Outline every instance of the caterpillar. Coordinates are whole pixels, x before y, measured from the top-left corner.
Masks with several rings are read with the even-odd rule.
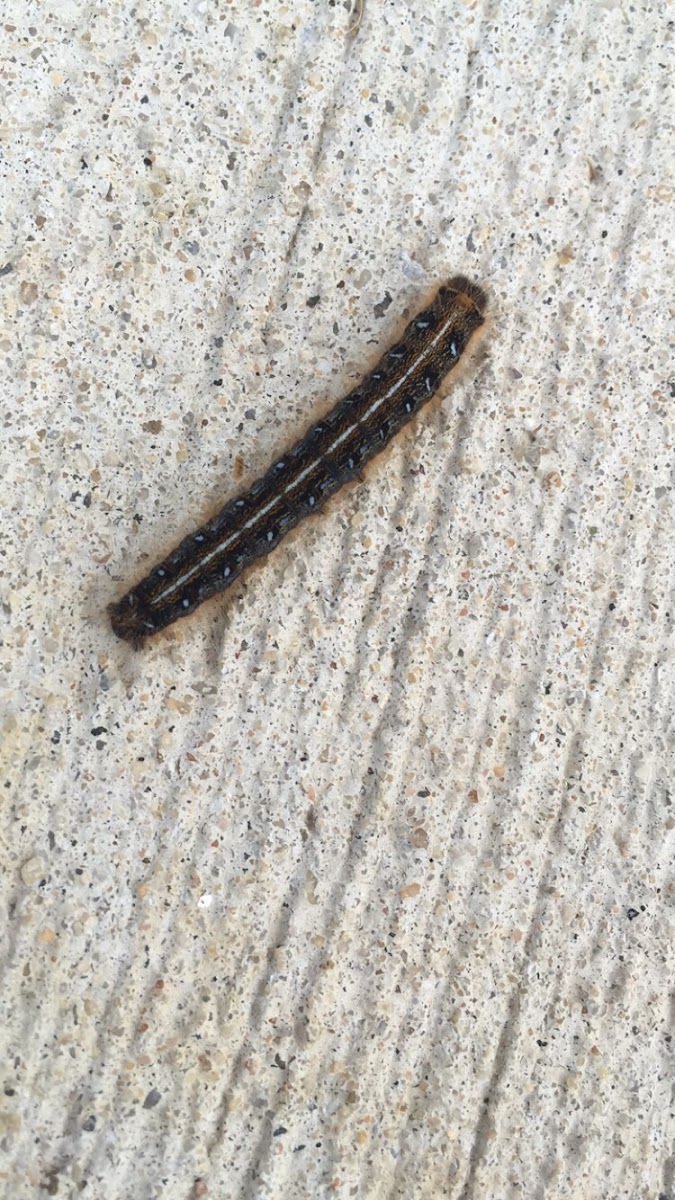
[[[440,287],[430,305],[413,317],[400,340],[386,351],[372,372],[340,401],[245,491],[229,500],[217,514],[186,538],[123,597],[108,607],[114,633],[138,648],[145,639],[192,612],[209,597],[226,590],[251,563],[272,551],[289,531],[305,517],[319,510],[344,484],[357,477],[366,463],[378,454],[436,393],[444,377],[455,367],[484,322],[487,300],[482,288],[459,275]]]

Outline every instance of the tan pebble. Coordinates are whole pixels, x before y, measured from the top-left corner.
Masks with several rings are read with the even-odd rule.
[[[45,876],[45,867],[44,860],[39,856],[35,856],[25,862],[21,869],[21,878],[24,884],[31,886],[38,884]]]
[[[402,899],[413,898],[418,895],[421,889],[421,885],[418,883],[413,883],[403,887],[400,891],[400,895]]]

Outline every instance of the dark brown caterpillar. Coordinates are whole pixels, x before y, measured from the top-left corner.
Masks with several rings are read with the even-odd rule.
[[[483,323],[487,301],[482,289],[463,277],[456,277],[441,286],[432,303],[410,322],[401,340],[386,352],[373,371],[246,491],[231,500],[201,528],[188,536],[122,599],[108,606],[113,632],[134,645],[186,615],[211,596],[226,589],[249,564],[270,552],[302,518],[318,510],[336,491],[359,474],[363,466],[378,453],[436,392],[445,376],[454,367]]]

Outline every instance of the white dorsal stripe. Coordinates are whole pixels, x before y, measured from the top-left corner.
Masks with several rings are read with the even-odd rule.
[[[215,559],[226,551],[246,530],[254,528],[278,503],[279,495],[285,495],[293,491],[357,429],[365,423],[378,409],[395,395],[410,377],[430,355],[438,343],[445,335],[456,318],[452,315],[441,326],[420,356],[416,357],[406,371],[394,381],[390,388],[374,401],[356,422],[338,436],[322,454],[296,476],[262,508],[234,531],[229,533],[214,547],[202,556],[150,601],[151,606],[160,604],[175,592],[179,591]]]

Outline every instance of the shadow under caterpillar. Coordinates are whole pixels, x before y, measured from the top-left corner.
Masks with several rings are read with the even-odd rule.
[[[366,463],[376,456],[436,393],[443,379],[456,365],[483,324],[488,300],[480,287],[460,275],[440,287],[432,302],[409,323],[401,339],[385,353],[371,373],[339,402],[243,493],[229,500],[221,510],[195,532],[187,536],[133,588],[108,608],[114,633],[138,648],[146,638],[185,616],[213,595],[226,590],[251,563],[272,551],[294,526],[318,509],[346,483],[357,477]]]

